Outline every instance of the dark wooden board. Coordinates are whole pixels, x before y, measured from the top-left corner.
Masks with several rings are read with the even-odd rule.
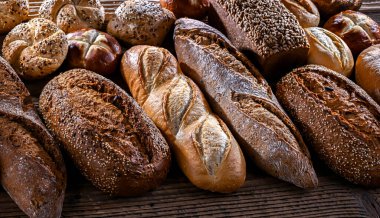
[[[234,194],[219,194],[207,192],[194,187],[179,170],[174,163],[167,180],[161,187],[140,197],[120,198],[111,197],[99,191],[83,178],[75,168],[66,160],[68,167],[68,184],[62,216],[67,217],[173,217],[187,217],[191,216],[210,217],[313,217],[380,217],[380,189],[367,189],[353,185],[336,175],[314,158],[314,163],[319,179],[319,187],[312,190],[303,190],[269,176],[259,170],[248,160],[248,168],[246,184]],[[25,216],[4,190],[0,187],[0,217],[21,217]],[[380,0],[365,0],[361,10],[380,23]],[[103,0],[108,16],[123,1]],[[37,96],[40,89],[46,81],[42,81],[29,87],[32,93]],[[36,15],[40,0],[31,0],[32,17]]]

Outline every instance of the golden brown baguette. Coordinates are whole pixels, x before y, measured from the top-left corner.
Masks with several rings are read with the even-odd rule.
[[[124,55],[122,60],[121,69],[123,75],[133,96],[164,134],[171,144],[180,167],[193,184],[200,188],[216,192],[231,192],[236,190],[244,184],[246,173],[245,159],[238,144],[222,120],[212,113],[203,95],[195,83],[188,78],[182,73],[174,56],[166,49],[149,46],[135,46],[128,50]]]
[[[292,183],[300,187],[309,188],[317,186],[317,178],[310,160],[309,153],[299,132],[280,106],[266,81],[248,60],[217,30],[199,21],[188,19],[179,19],[176,24],[175,33],[175,47],[178,59],[185,74],[194,80],[207,96],[212,107],[215,111],[226,123],[240,144],[257,165],[271,175]]]
[[[282,79],[277,85],[277,89],[276,94],[282,104],[290,114],[298,126],[302,131],[306,141],[311,145],[322,160],[326,162],[329,167],[342,176],[353,183],[371,186],[380,186],[380,106],[373,101],[364,90],[345,77],[333,71],[321,66],[315,65],[310,65],[305,67],[297,68]]]
[[[61,214],[66,184],[66,171],[64,162],[57,145],[52,137],[42,123],[35,110],[29,93],[24,85],[11,67],[4,59],[0,57],[0,155],[0,180],[3,187],[20,208],[23,211],[30,217],[59,217]]]

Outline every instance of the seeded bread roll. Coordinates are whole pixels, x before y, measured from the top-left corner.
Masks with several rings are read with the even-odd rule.
[[[103,191],[114,195],[127,196],[138,195],[158,187],[164,180],[169,170],[170,162],[170,151],[168,145],[158,129],[138,105],[126,92],[109,80],[93,72],[81,69],[74,69],[59,75],[49,82],[42,91],[39,102],[40,110],[48,127],[57,138],[80,171],[97,187]]]
[[[171,144],[180,167],[192,183],[202,189],[223,193],[235,191],[242,186],[245,180],[246,172],[245,160],[239,146],[223,121],[212,112],[199,88],[190,79],[183,75],[174,56],[166,49],[148,46],[135,46],[128,50],[123,57],[121,67],[122,74],[128,85],[132,95],[163,133]]]
[[[44,0],[40,7],[39,12],[39,17],[51,20],[58,25],[58,27],[66,33],[72,32],[84,28],[91,28],[100,29],[105,21],[105,15],[104,8],[100,2],[100,0]]]
[[[377,22],[373,20],[368,16],[362,13],[355,11],[347,10],[336,15],[332,17],[325,23],[324,28],[332,32],[344,40],[347,45],[351,50],[354,56],[357,57],[360,53],[362,51],[372,45],[380,43],[380,26]]]
[[[305,33],[294,15],[290,13],[282,3],[278,0],[210,0],[211,8],[209,15],[210,23],[226,34],[227,37],[231,40],[232,44],[240,50],[253,55],[259,62],[263,70],[264,76],[271,79],[275,79],[280,77],[282,72],[288,72],[289,68],[305,63],[309,47]]]
[[[0,151],[0,180],[3,187],[24,213],[30,217],[60,217],[64,198],[64,194],[66,186],[66,175],[65,164],[58,148],[52,137],[41,122],[35,110],[28,91],[9,64],[4,59],[0,57]]]
[[[380,106],[375,102],[358,86],[345,77],[324,67],[314,65],[299,68],[287,75],[278,83],[276,94],[282,104],[289,113],[300,129],[308,143],[325,163],[337,173],[353,183],[369,186],[380,186]]]
[[[247,60],[245,56],[232,46],[229,40],[217,30],[199,21],[184,18],[177,20],[174,35],[176,53],[182,69],[186,75],[193,79],[198,85],[208,98],[209,102],[213,109],[226,123],[242,147],[258,166],[273,176],[292,183],[303,188],[311,188],[317,186],[318,181],[310,159],[309,153],[299,132],[280,106],[266,81],[252,64]]]
[[[164,8],[161,8],[159,4],[143,0],[126,0],[116,9],[114,18],[109,21],[107,28],[107,32],[130,46],[143,44],[148,45],[153,45],[157,46],[162,44],[167,34],[172,27],[176,18],[172,12]]]
[[[49,75],[60,67],[66,57],[68,49],[68,45],[65,33],[61,30],[51,21],[41,18],[35,18],[26,23],[23,23],[15,27],[5,38],[2,49],[3,56],[14,68],[20,76],[26,79],[38,79]]]
[[[28,0],[5,0],[1,1],[0,2],[0,35],[8,33],[12,29],[17,25],[19,24],[28,18],[29,11],[29,7]]]
[[[305,28],[309,27],[318,26],[320,21],[320,16],[317,8],[311,0],[281,0],[281,1],[290,12],[294,14],[302,27]]]

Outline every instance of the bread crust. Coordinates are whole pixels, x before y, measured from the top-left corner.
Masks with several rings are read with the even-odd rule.
[[[380,106],[373,101],[364,90],[343,76],[322,66],[314,65],[310,65],[305,67],[297,68],[282,79],[277,85],[277,89],[276,94],[281,103],[289,113],[304,135],[307,142],[324,162],[334,171],[351,182],[367,186],[380,186]]]
[[[239,146],[223,121],[212,112],[206,100],[196,84],[183,74],[174,56],[167,49],[149,46],[134,46],[125,53],[122,60],[121,69],[124,78],[133,96],[164,134],[172,146],[177,161],[181,169],[193,184],[202,189],[225,193],[235,191],[244,184],[246,173],[245,160]]]
[[[48,127],[66,151],[74,163],[84,175],[88,179],[97,187],[103,191],[113,195],[126,196],[138,195],[158,187],[165,179],[170,167],[170,154],[169,147],[160,132],[138,105],[126,92],[109,80],[95,73],[82,69],[74,69],[59,75],[49,82],[42,91],[39,102],[40,110]]]
[[[0,25],[0,35],[5,34],[12,30],[15,26],[28,19],[29,9],[29,7],[28,0],[7,0],[5,1],[0,1],[0,18],[1,22]]]
[[[59,217],[61,214],[66,184],[66,171],[64,162],[57,145],[52,137],[42,123],[36,112],[30,95],[26,88],[12,68],[4,59],[0,57],[0,97],[0,180],[2,185],[11,197],[25,214],[31,217]]]
[[[253,65],[217,30],[201,22],[185,18],[177,20],[174,37],[177,56],[184,73],[195,81],[207,97],[213,109],[226,123],[235,136],[242,147],[258,166],[271,175],[304,188],[317,187],[317,178],[310,159],[309,154],[300,134],[277,101],[268,84]]]

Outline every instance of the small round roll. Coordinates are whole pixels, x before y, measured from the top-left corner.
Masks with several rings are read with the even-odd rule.
[[[357,83],[360,86],[378,103],[380,104],[380,44],[374,45],[364,50],[359,56],[356,63],[356,71],[355,75]]]
[[[177,18],[186,17],[197,19],[200,19],[206,16],[210,6],[209,0],[160,0],[160,3],[162,7],[167,9],[173,12]]]
[[[318,26],[320,21],[320,15],[318,10],[314,3],[310,0],[281,0],[281,1],[290,12],[295,15],[300,24],[303,28]]]
[[[6,1],[0,1],[0,35],[5,34],[12,30],[15,26],[28,19],[29,9],[28,0],[8,0]]]

